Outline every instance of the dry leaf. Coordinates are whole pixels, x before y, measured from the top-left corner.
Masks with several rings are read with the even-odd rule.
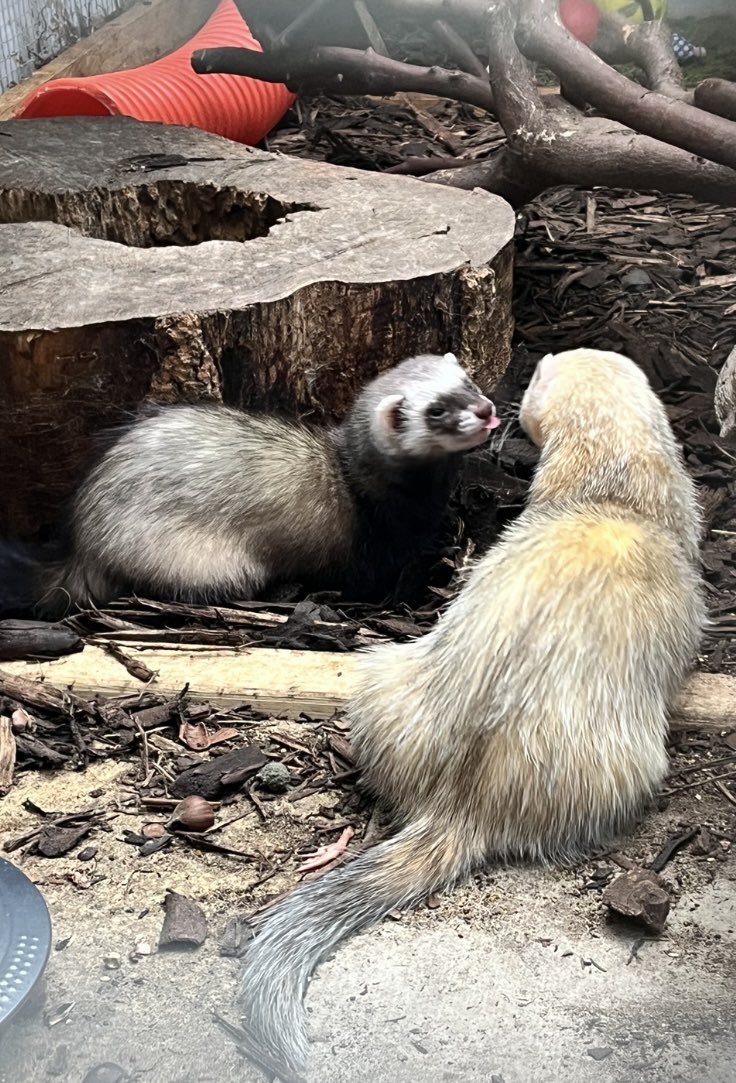
[[[239,731],[230,727],[224,727],[210,733],[203,722],[195,723],[184,722],[181,726],[179,732],[179,740],[195,751],[201,751],[206,750],[215,745],[239,736]]]
[[[340,857],[345,851],[351,838],[355,835],[353,826],[347,826],[335,842],[320,847],[304,862],[296,870],[301,873],[318,869]]]

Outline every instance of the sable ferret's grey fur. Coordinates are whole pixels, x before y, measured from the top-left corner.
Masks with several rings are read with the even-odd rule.
[[[48,614],[62,607],[100,605],[126,590],[203,603],[253,597],[274,580],[297,579],[322,589],[342,589],[354,598],[379,597],[391,589],[402,567],[433,539],[450,495],[459,452],[482,443],[498,422],[492,402],[482,395],[452,354],[409,358],[363,388],[342,426],[326,430],[213,405],[161,407],[136,421],[103,456],[79,491],[72,512],[73,554],[56,576],[40,607]]]
[[[494,859],[568,860],[611,837],[636,815],[659,786],[666,772],[667,712],[694,657],[704,620],[697,552],[700,522],[694,487],[685,470],[662,405],[633,361],[617,354],[578,350],[543,358],[523,399],[520,422],[542,450],[526,510],[469,574],[461,591],[430,634],[408,644],[382,646],[364,657],[349,713],[355,750],[371,789],[395,813],[399,833],[315,882],[304,885],[265,914],[249,953],[241,997],[246,1016],[246,1052],[285,1081],[299,1078],[307,1054],[302,1002],[312,969],[342,940],[397,907],[413,904]]]

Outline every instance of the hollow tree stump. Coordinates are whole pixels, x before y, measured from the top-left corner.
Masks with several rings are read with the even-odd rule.
[[[95,454],[94,433],[120,421],[145,398],[164,401],[218,400],[320,419],[340,418],[361,383],[406,356],[421,351],[456,352],[485,389],[492,390],[507,364],[510,345],[513,212],[500,198],[264,153],[198,131],[115,119],[65,118],[0,124],[0,461],[3,465],[0,512],[3,535],[29,536],[53,519]]]

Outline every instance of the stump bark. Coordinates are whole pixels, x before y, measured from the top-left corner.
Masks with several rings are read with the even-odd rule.
[[[146,398],[161,402],[213,400],[324,420],[341,417],[361,383],[406,356],[421,351],[455,351],[484,389],[492,391],[509,360],[513,211],[500,197],[271,155],[194,130],[145,124],[122,118],[13,121],[0,125],[0,437],[4,479],[0,501],[2,532],[28,538],[54,518],[95,454],[95,433],[121,421]]]

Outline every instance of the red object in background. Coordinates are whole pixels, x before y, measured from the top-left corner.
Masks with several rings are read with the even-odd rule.
[[[600,15],[599,10],[591,0],[559,0],[559,12],[561,20],[568,31],[575,37],[586,45],[591,45],[597,34]]]
[[[281,118],[296,98],[285,86],[234,75],[197,75],[191,67],[191,56],[196,49],[229,46],[263,51],[232,0],[222,0],[208,22],[189,42],[169,55],[147,65],[124,71],[94,76],[52,80],[32,92],[14,116],[23,119],[66,116],[128,116],[139,120],[194,127],[250,145],[258,143]]]

